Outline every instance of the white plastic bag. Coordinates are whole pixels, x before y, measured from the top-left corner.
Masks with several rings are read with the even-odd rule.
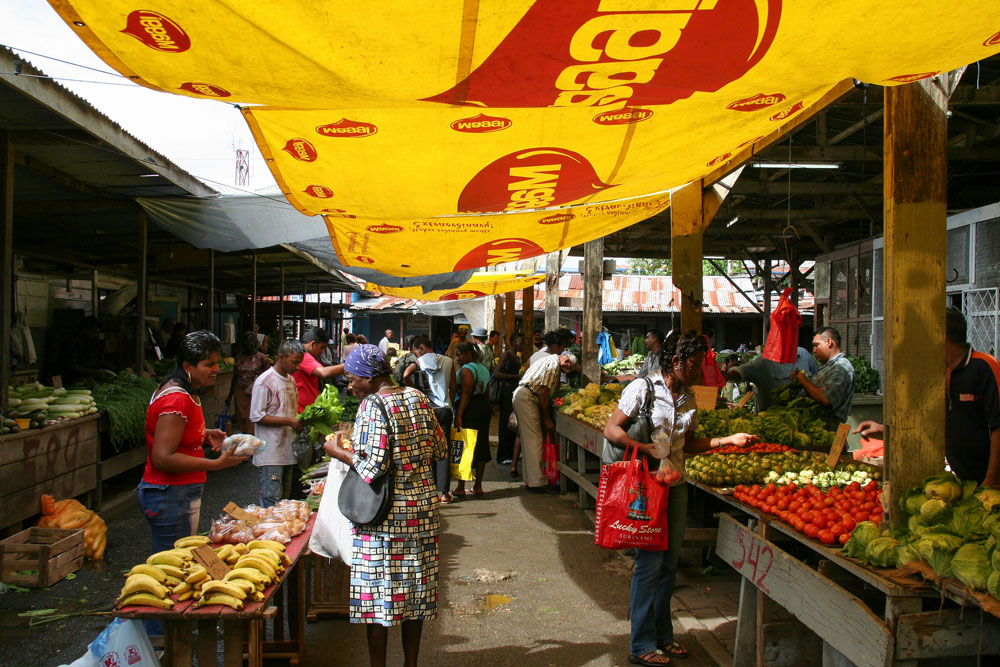
[[[227,451],[235,447],[234,455],[238,456],[254,456],[264,451],[267,447],[267,443],[249,434],[244,434],[235,434],[224,439],[222,446],[222,451]]]
[[[161,667],[142,623],[138,621],[115,618],[89,646],[87,653],[67,667]]]
[[[341,513],[338,503],[339,490],[348,472],[348,466],[341,461],[331,460],[327,479],[308,547],[313,553],[330,558],[339,558],[350,567],[352,559],[353,531],[351,522]]]

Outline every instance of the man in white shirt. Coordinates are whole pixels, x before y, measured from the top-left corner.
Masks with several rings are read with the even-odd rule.
[[[278,500],[290,497],[296,460],[293,450],[294,431],[301,431],[304,427],[297,417],[297,387],[292,375],[298,370],[305,353],[304,345],[296,339],[287,339],[280,344],[275,365],[260,375],[254,383],[251,396],[250,419],[255,425],[254,433],[257,438],[266,442],[267,446],[261,453],[254,456],[252,462],[259,469],[260,507],[273,507]]]
[[[530,356],[528,362],[528,368],[533,363],[548,356],[561,354],[565,348],[565,340],[563,335],[557,331],[552,331],[544,334],[543,338],[544,346]]]
[[[389,345],[393,337],[393,332],[390,328],[384,331],[384,337],[379,341],[378,346],[383,353],[387,353]]]

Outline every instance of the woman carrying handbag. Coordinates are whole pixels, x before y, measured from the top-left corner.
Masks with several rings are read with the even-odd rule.
[[[388,512],[366,525],[354,523],[350,592],[350,622],[366,624],[370,663],[373,667],[385,666],[388,627],[401,624],[405,666],[417,665],[423,621],[437,618],[439,551],[439,503],[434,480],[433,461],[447,457],[447,441],[424,395],[414,388],[394,386],[386,357],[377,346],[365,344],[352,351],[344,363],[350,389],[361,401],[351,438],[353,452],[344,448],[338,437],[324,444],[328,454],[352,467],[359,477],[372,486],[388,484]],[[339,505],[344,508],[343,489]]]
[[[697,427],[696,404],[691,386],[699,382],[707,348],[704,338],[692,331],[683,334],[672,333],[663,344],[660,354],[660,371],[652,374],[652,396],[645,377],[632,381],[623,392],[617,408],[607,422],[604,434],[609,443],[620,448],[635,448],[658,466],[657,478],[670,485],[667,506],[668,546],[666,550],[637,550],[630,591],[631,637],[629,663],[651,666],[668,664],[672,658],[686,658],[688,649],[674,641],[670,607],[677,571],[677,562],[686,526],[687,498],[684,469],[684,457],[727,445],[745,446],[753,443],[757,437],[742,433],[720,438],[694,438]],[[658,443],[639,442],[628,434],[629,425],[647,411],[652,430],[650,439]]]

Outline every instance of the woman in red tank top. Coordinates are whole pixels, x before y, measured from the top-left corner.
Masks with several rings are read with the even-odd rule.
[[[146,442],[148,454],[142,481],[137,490],[139,507],[152,528],[152,552],[172,549],[176,539],[196,533],[199,518],[201,497],[207,471],[228,468],[247,459],[226,453],[215,459],[205,458],[203,445],[207,444],[219,452],[225,433],[215,428],[207,431],[198,391],[213,384],[219,371],[218,361],[221,350],[219,339],[205,330],[188,333],[179,344],[175,368],[153,395],[146,415]]]

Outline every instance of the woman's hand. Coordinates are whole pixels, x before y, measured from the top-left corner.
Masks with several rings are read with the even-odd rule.
[[[335,433],[324,441],[324,451],[332,457],[349,465],[353,465],[353,455],[351,451],[347,450],[343,447],[341,438],[343,437],[341,433]]]
[[[223,441],[226,437],[226,433],[219,429],[210,429],[206,431],[206,442],[210,445],[212,450],[220,453]]]
[[[455,426],[458,430],[462,430],[463,426],[461,414],[459,414],[455,419]]]
[[[730,446],[745,447],[756,443],[760,439],[756,435],[744,433],[738,433],[727,437],[720,439],[720,445],[724,446],[728,445]]]
[[[221,454],[219,458],[213,460],[215,463],[214,470],[220,470],[235,466],[248,460],[251,457],[242,456],[238,456],[233,453],[236,448],[232,447]]]

